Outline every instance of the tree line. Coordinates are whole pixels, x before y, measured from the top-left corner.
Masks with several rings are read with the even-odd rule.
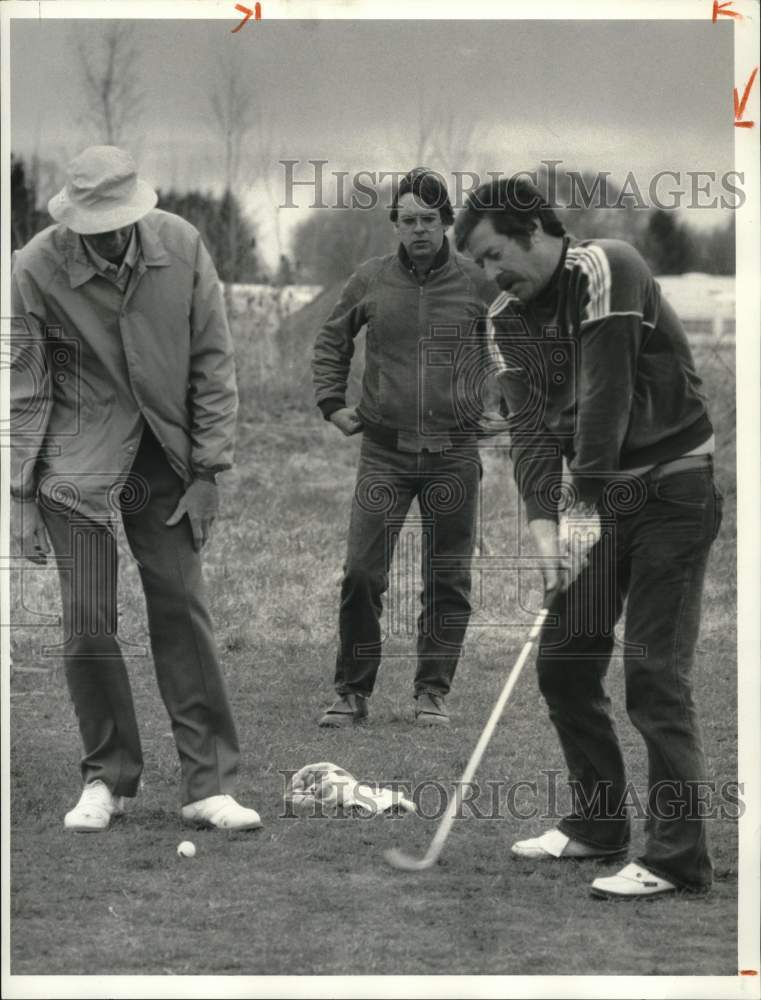
[[[287,284],[297,281],[328,286],[346,277],[364,259],[389,252],[394,247],[394,236],[383,197],[373,209],[314,210],[310,216],[296,226],[291,241],[291,256],[282,253],[276,275],[269,277],[259,258],[255,229],[232,190],[228,187],[220,194],[198,191],[159,190],[159,207],[182,216],[198,228],[216,264],[221,280],[226,283],[267,283]],[[607,237],[628,239],[643,255],[656,275],[672,275],[694,271],[732,276],[735,272],[735,239],[733,214],[725,224],[702,230],[681,219],[675,212],[652,209],[590,207],[558,211],[568,229],[578,238]],[[40,201],[40,186],[48,187],[53,167],[11,155],[11,227],[12,249],[17,249],[52,221]]]
[[[254,228],[242,210],[238,200],[232,192],[226,190],[219,196],[206,192],[193,191],[181,193],[171,190],[159,190],[158,207],[182,216],[198,229],[215,262],[221,280],[226,283],[255,283],[266,280],[257,252]],[[11,227],[12,249],[19,249],[36,233],[52,223],[46,209],[39,204],[35,166],[31,170],[22,158],[11,155]]]
[[[699,228],[682,219],[676,212],[657,209],[646,210],[625,204],[621,207],[584,207],[559,209],[558,214],[569,232],[579,239],[598,238],[625,239],[637,248],[656,275],[672,275],[692,272],[725,275],[735,274],[735,216],[731,212],[727,221],[712,228]],[[393,231],[388,218],[389,190],[372,209],[348,208],[337,211],[316,210],[296,227],[291,246],[297,251],[303,280],[310,283],[326,285],[346,277],[364,259],[390,252],[395,244]],[[615,202],[619,192],[615,184],[609,181],[608,188],[611,202]],[[561,191],[558,202],[565,203]]]

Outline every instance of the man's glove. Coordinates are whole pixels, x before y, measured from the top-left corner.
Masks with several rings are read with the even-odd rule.
[[[193,536],[193,543],[195,551],[200,551],[206,542],[219,509],[218,488],[215,483],[204,479],[194,479],[180,500],[174,512],[166,522],[167,526],[176,526],[187,513],[189,519]]]

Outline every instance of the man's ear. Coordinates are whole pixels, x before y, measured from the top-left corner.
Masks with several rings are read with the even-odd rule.
[[[541,225],[537,220],[531,220],[532,229],[529,234],[530,245],[532,249],[539,243],[542,242],[545,235],[545,231]]]

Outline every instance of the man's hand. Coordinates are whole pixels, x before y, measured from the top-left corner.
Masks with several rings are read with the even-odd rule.
[[[558,525],[554,520],[544,519],[536,519],[529,522],[529,529],[542,562],[541,566],[544,582],[545,595],[554,592],[561,592],[568,588],[570,581],[570,566],[567,559],[562,555],[558,530]]]
[[[561,516],[559,524],[551,520],[538,519],[529,523],[530,530],[542,562],[545,592],[562,592],[568,589],[573,582],[587,567],[591,548],[599,541],[601,533],[600,519],[595,507],[591,505],[577,504],[565,515]]]
[[[570,572],[568,585],[588,566],[589,552],[600,539],[601,529],[600,519],[595,506],[578,502],[565,515],[561,515],[559,526],[560,544],[560,552],[567,560]]]
[[[345,436],[351,436],[361,431],[363,425],[356,413],[356,408],[348,408],[344,407],[333,412],[330,416],[330,421],[339,428]]]
[[[176,526],[187,513],[189,519],[193,536],[194,549],[199,552],[207,540],[213,523],[219,509],[218,489],[215,483],[199,479],[194,479],[180,500],[174,512],[166,522],[167,526]]]
[[[12,535],[15,549],[26,558],[36,564],[42,565],[46,564],[47,554],[51,551],[43,518],[38,506],[34,500],[21,501],[13,498],[11,514]]]

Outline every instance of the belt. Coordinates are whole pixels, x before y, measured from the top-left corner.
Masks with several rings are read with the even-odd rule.
[[[414,450],[421,452],[426,451],[437,453],[448,450],[457,445],[474,443],[476,439],[475,432],[458,428],[438,435],[430,434],[430,442],[426,444],[425,437],[421,436],[422,447]],[[380,425],[363,423],[363,435],[374,442],[395,450],[409,450],[400,448],[400,432]],[[405,436],[401,434],[402,441]]]
[[[681,457],[655,466],[641,475],[642,482],[655,482],[669,475],[695,470],[713,470],[713,456],[709,454],[700,454]]]

